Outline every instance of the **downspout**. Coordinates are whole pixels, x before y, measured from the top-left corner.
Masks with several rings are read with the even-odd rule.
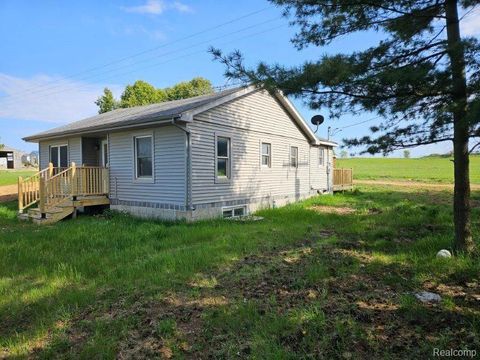
[[[186,190],[185,201],[187,210],[194,210],[192,203],[192,189],[191,182],[192,178],[191,173],[192,175],[191,154],[191,135],[189,130],[179,125],[175,122],[176,118],[172,118],[171,124],[186,133]]]

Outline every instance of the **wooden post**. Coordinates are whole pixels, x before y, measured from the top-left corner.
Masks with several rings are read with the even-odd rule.
[[[45,212],[45,179],[42,177],[40,177],[39,180],[39,208],[42,215],[42,217]]]
[[[104,182],[105,186],[104,191],[106,195],[109,195],[109,170],[110,169],[106,168],[102,171],[104,171]]]
[[[20,176],[18,178],[18,205],[19,213],[22,213],[23,211],[23,185],[23,178],[24,177]]]
[[[76,173],[76,166],[75,162],[72,162],[71,165],[71,170],[72,168],[71,175],[71,185],[72,197],[75,198],[77,192],[76,185],[76,178],[77,180]]]
[[[49,162],[48,169],[48,178],[52,177],[53,175],[54,170],[53,163],[51,162]]]

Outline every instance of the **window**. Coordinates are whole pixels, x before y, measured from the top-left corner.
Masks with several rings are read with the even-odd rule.
[[[293,147],[293,145],[290,149],[290,166],[293,167],[297,168],[298,166],[298,147]]]
[[[261,162],[262,166],[271,167],[271,144],[267,143],[262,143],[261,146]]]
[[[225,208],[223,210],[223,218],[228,218],[245,216],[246,214],[246,207],[242,206],[243,207]]]
[[[216,137],[216,174],[217,178],[222,179],[230,179],[231,172],[230,165],[231,167],[230,160],[230,138],[224,137]]]
[[[51,146],[50,149],[50,161],[53,165],[53,167],[68,167],[68,146],[66,145],[58,145],[56,146]]]
[[[107,140],[102,140],[101,143],[101,163],[103,167],[108,167],[108,144]]]
[[[324,150],[325,149],[321,148],[319,150],[319,166],[324,166],[325,162],[323,161],[325,161],[324,156]]]
[[[153,162],[152,164],[153,156],[153,139],[151,135],[147,136],[140,136],[134,138],[135,146],[135,170],[136,178],[153,178]]]

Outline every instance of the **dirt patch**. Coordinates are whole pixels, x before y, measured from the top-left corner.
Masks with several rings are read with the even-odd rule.
[[[5,186],[0,186],[0,202],[4,202],[16,200],[17,198],[18,190],[18,186],[16,185],[7,185]]]
[[[347,215],[355,213],[357,211],[353,208],[348,207],[344,207],[324,206],[317,205],[309,207],[309,209],[315,211],[319,213],[325,213],[343,215]]]

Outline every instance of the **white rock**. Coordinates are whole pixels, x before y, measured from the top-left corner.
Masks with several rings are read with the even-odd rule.
[[[437,254],[436,257],[441,258],[448,258],[452,257],[452,256],[451,252],[445,249],[440,250]]]
[[[417,299],[424,303],[435,302],[440,302],[441,300],[441,296],[435,293],[425,291],[421,291],[423,292],[416,293],[415,296]]]

